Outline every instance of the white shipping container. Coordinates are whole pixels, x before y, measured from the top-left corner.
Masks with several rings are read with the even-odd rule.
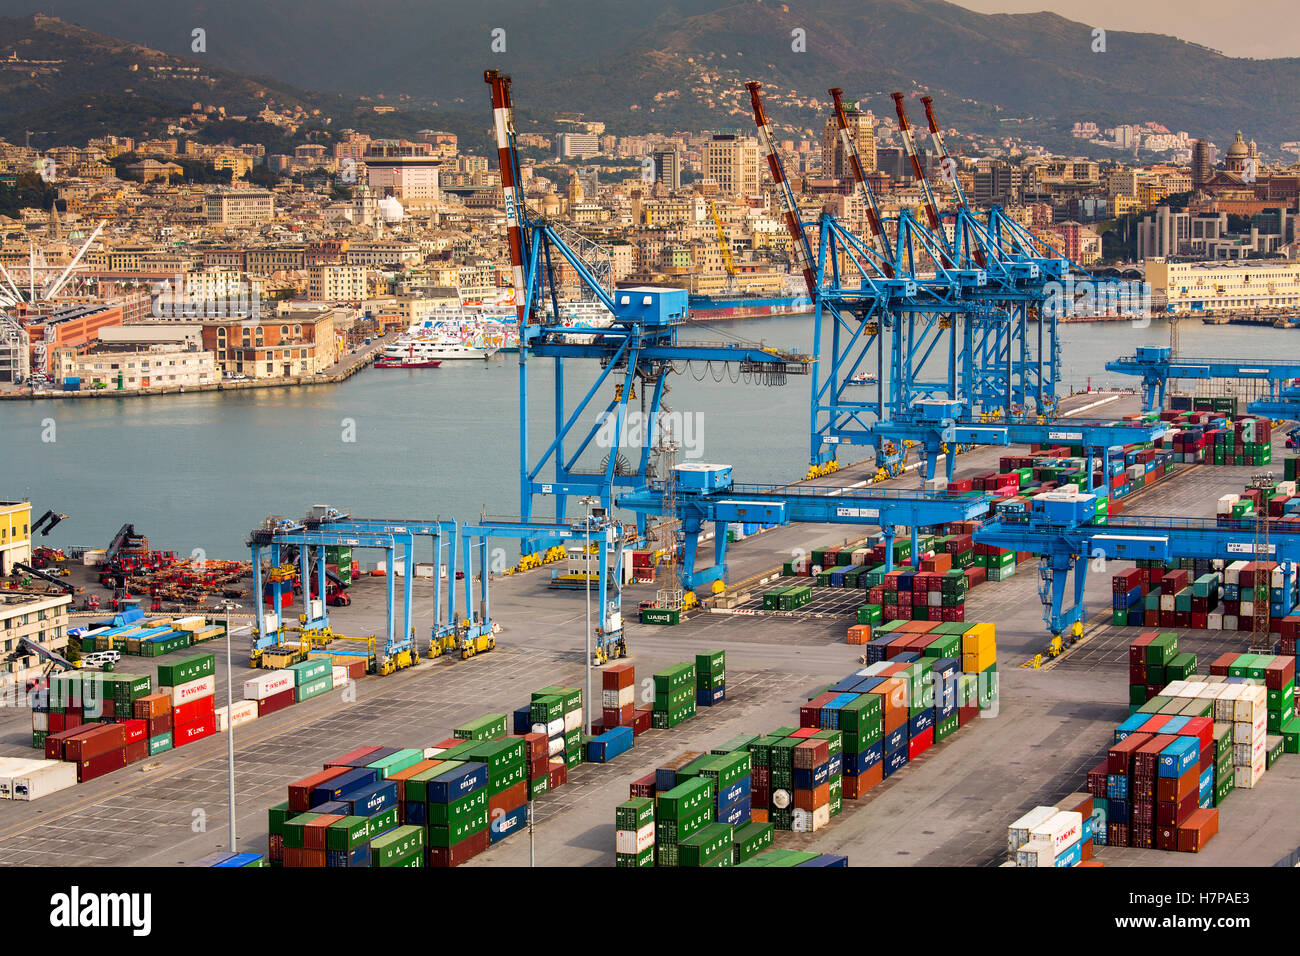
[[[173,629],[187,631],[191,632],[204,629],[206,625],[205,618],[200,615],[177,618],[172,624]]]
[[[13,800],[35,800],[53,793],[77,786],[77,764],[72,762],[49,760],[42,762],[40,766],[29,770],[13,780]]]
[[[347,668],[342,666],[334,665],[331,670],[332,680],[332,686],[337,687],[345,683],[347,679]]]
[[[48,712],[36,711],[32,714],[33,720],[33,731],[48,731]]]
[[[1234,702],[1233,721],[1248,721],[1254,723],[1262,713],[1266,716],[1267,698],[1267,692],[1264,687],[1257,685],[1238,685],[1243,688]]]
[[[237,727],[258,717],[258,706],[256,700],[246,700],[234,702],[231,706],[233,717],[232,725]],[[218,732],[224,732],[228,729],[227,712],[227,707],[224,706],[216,709],[216,728]]]
[[[637,831],[630,831],[622,830],[616,831],[616,853],[639,854],[654,845],[655,831],[653,821]]]
[[[1239,621],[1237,615],[1223,615],[1223,630],[1239,630]]]
[[[549,737],[562,736],[565,732],[565,723],[563,718],[558,718],[546,723],[534,723],[532,726],[532,732],[537,733],[543,733]]]
[[[1238,789],[1252,789],[1264,775],[1264,764],[1253,764],[1246,766],[1234,766],[1234,786]]]
[[[563,721],[563,728],[566,733],[583,727],[583,714],[581,708],[564,714]]]
[[[173,706],[215,695],[215,679],[214,675],[211,675],[171,687]]]
[[[563,734],[548,738],[548,757],[555,757],[561,755],[565,749]]]
[[[90,567],[94,567],[103,563],[106,559],[106,550],[102,549],[92,549],[83,552],[82,559],[83,566]]]
[[[42,759],[24,758],[5,758],[7,762],[4,766],[0,766],[0,799],[13,799],[13,783],[16,778],[24,776],[29,770],[33,769],[46,762]]]
[[[1189,696],[1185,691],[1188,682],[1184,680],[1178,680],[1170,683],[1161,691],[1161,695],[1172,697]]]
[[[1020,867],[1053,867],[1056,854],[1054,849],[1050,844],[1042,843],[1029,843],[1017,849],[1016,854],[1016,865]]]
[[[823,805],[810,812],[805,810],[795,809],[793,816],[792,828],[794,832],[816,832],[829,823],[829,805]]]
[[[1081,838],[1082,830],[1082,817],[1080,813],[1071,811],[1059,811],[1042,823],[1031,829],[1030,843],[1041,843],[1049,845],[1053,848],[1053,857]]]
[[[1008,854],[1014,856],[1018,849],[1028,843],[1030,831],[1055,815],[1058,811],[1053,807],[1046,807],[1040,806],[1032,809],[1008,826],[1007,848]]]
[[[1217,514],[1230,515],[1232,511],[1232,506],[1236,504],[1240,501],[1240,496],[1236,494],[1226,494],[1218,499]]]
[[[245,681],[243,695],[246,700],[262,700],[286,690],[291,689],[295,686],[295,673],[288,670],[275,670],[263,673]]]

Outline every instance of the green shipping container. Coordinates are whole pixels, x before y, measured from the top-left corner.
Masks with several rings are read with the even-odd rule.
[[[171,663],[158,665],[158,686],[172,687],[210,675],[215,674],[215,658],[213,654],[207,653],[185,657]]]
[[[330,675],[332,671],[332,658],[315,658],[292,665],[287,669],[294,672],[296,685],[300,687],[325,675]]]
[[[483,805],[473,814],[455,821],[448,826],[431,825],[427,829],[429,845],[445,848],[457,845],[465,839],[488,828],[489,812],[487,805]]]
[[[772,846],[774,838],[775,829],[771,823],[750,822],[739,827],[734,832],[733,838],[734,846],[734,862],[738,864],[750,859]]]
[[[453,738],[460,739],[478,741],[488,740],[505,736],[507,728],[507,719],[505,714],[488,714],[453,730]]]
[[[653,867],[655,863],[655,849],[652,845],[639,854],[616,854],[616,867]]]
[[[695,655],[695,665],[697,678],[703,675],[717,677],[725,674],[725,650],[714,650]]]
[[[455,826],[464,821],[471,820],[478,814],[486,810],[489,797],[487,789],[481,789],[449,803],[427,803],[427,821],[430,826],[445,827]]]
[[[616,830],[635,831],[654,821],[654,801],[648,798],[632,798],[616,807]]]
[[[422,858],[425,843],[424,838],[424,829],[417,826],[402,826],[385,835],[379,837],[371,842],[371,866],[376,867],[393,867],[401,865],[413,857]]]
[[[328,692],[332,689],[332,675],[328,674],[300,684],[294,688],[295,702],[301,702],[321,695]]]
[[[173,734],[170,730],[161,734],[149,738],[149,746],[148,751],[151,756],[173,749]]]
[[[370,820],[362,816],[347,816],[326,828],[326,849],[331,850],[350,851],[365,845],[370,840]]]
[[[678,841],[679,862],[682,867],[704,867],[712,865],[721,859],[725,859],[725,865],[730,866],[734,860],[734,841],[732,827],[727,824],[717,823],[704,827],[699,831]]]

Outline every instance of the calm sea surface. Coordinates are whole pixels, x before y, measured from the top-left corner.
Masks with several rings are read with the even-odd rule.
[[[510,354],[485,362],[452,362],[427,370],[366,370],[339,386],[104,400],[0,403],[0,499],[31,498],[36,515],[50,507],[70,515],[47,540],[48,544],[105,547],[119,526],[129,521],[156,546],[186,553],[200,547],[211,557],[245,557],[244,534],[269,514],[300,516],[312,504],[329,504],[359,516],[419,518],[518,514],[518,357]],[[803,476],[808,460],[808,382],[801,378],[776,389],[731,381],[718,369],[673,376],[666,404],[685,419],[682,438],[702,460],[731,463],[742,481],[784,481]],[[1168,327],[1159,321],[1139,330],[1125,323],[1063,326],[1063,379],[1075,387],[1136,384],[1136,379],[1106,374],[1104,362],[1144,344],[1167,344]],[[1262,328],[1205,325],[1190,319],[1181,326],[1182,354],[1259,358],[1300,354],[1300,333]],[[688,330],[683,339],[741,338],[810,351],[812,343],[811,315],[740,322]],[[534,457],[547,445],[554,385],[549,360],[530,363],[530,416]],[[571,360],[566,367],[566,393],[576,402],[599,374],[596,363]]]

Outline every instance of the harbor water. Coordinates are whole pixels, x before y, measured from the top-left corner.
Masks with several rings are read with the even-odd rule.
[[[519,514],[517,354],[481,361],[445,362],[439,369],[367,369],[340,385],[119,399],[47,400],[0,404],[0,500],[31,499],[35,515],[50,507],[69,516],[43,544],[105,547],[120,525],[130,522],[156,546],[216,558],[245,557],[244,535],[269,514],[300,516],[312,504],[328,504],[359,516],[387,518],[502,516]],[[776,482],[801,479],[808,462],[808,378],[791,378],[783,388],[731,381],[735,371],[697,367],[671,377],[668,397],[684,459],[730,463],[741,481]],[[1134,387],[1137,379],[1105,373],[1104,363],[1141,345],[1167,344],[1168,324],[1155,320],[1143,329],[1127,323],[1062,325],[1063,379],[1069,388]],[[1296,332],[1240,326],[1207,326],[1191,318],[1181,325],[1181,354],[1258,358],[1296,352]],[[812,318],[804,314],[688,328],[682,340],[737,338],[811,352]],[[535,458],[551,441],[554,382],[550,360],[530,364],[531,449]],[[566,366],[566,394],[576,403],[598,374],[596,362],[570,360]],[[600,393],[608,400],[614,392],[612,375]],[[582,459],[596,467],[604,452]]]

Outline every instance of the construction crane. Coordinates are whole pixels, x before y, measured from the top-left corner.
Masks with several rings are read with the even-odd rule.
[[[729,242],[726,235],[722,221],[714,201],[710,200],[709,207],[715,228],[717,244],[723,259],[724,266],[729,278],[727,290],[734,291],[736,284],[736,278],[737,274]]]
[[[60,522],[68,517],[66,514],[57,513],[52,510],[48,510],[31,525],[30,533],[33,537],[38,531],[43,536],[47,536]]]

